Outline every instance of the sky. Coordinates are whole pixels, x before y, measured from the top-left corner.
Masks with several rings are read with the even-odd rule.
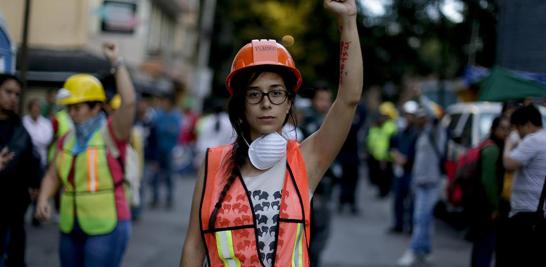
[[[448,19],[455,23],[459,23],[463,21],[463,17],[462,13],[464,8],[464,4],[459,0],[442,0],[441,11],[446,17]],[[358,0],[367,10],[369,15],[378,17],[383,16],[386,12],[389,5],[392,4],[392,0]],[[438,17],[438,11],[432,8],[426,11],[432,17]]]

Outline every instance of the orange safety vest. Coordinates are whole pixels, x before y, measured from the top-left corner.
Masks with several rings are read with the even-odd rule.
[[[207,154],[204,187],[200,207],[200,217],[201,233],[205,244],[207,259],[211,266],[264,266],[259,256],[258,239],[256,227],[255,213],[251,204],[251,197],[241,177],[237,177],[225,197],[221,207],[218,211],[214,229],[208,229],[210,216],[228,177],[226,169],[232,149],[232,145],[226,145],[208,149]],[[286,173],[284,178],[279,215],[278,228],[276,240],[275,256],[272,262],[272,266],[309,266],[310,214],[310,198],[306,168],[297,142],[289,140],[287,148],[287,158]]]

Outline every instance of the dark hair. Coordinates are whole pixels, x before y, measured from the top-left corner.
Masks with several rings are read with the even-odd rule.
[[[0,73],[0,86],[1,86],[6,82],[10,80],[12,80],[16,82],[21,88],[23,87],[23,83],[22,82],[17,76],[10,74],[4,73]]]
[[[511,124],[515,126],[522,126],[529,122],[535,126],[539,127],[543,127],[542,120],[542,116],[540,112],[533,104],[526,106],[522,106],[516,109],[513,113],[510,120]]]
[[[522,105],[521,101],[515,101],[511,100],[513,101],[507,101],[502,104],[501,114],[503,115],[509,110],[514,109],[514,110],[518,108],[518,107]]]
[[[88,102],[84,102],[90,107],[88,108],[93,109],[98,105],[102,105],[103,103],[104,102],[96,101],[90,101]]]
[[[103,104],[103,102],[97,101],[86,101],[88,102],[76,103],[72,104],[68,104],[68,106],[80,104],[86,104],[90,109],[94,109],[98,104],[99,106]]]
[[[333,92],[330,89],[330,87],[327,82],[323,81],[317,81],[314,85],[311,99],[313,99],[317,96],[319,92],[323,91],[331,93]]]
[[[284,68],[276,66],[260,66],[242,71],[232,79],[232,84],[235,91],[228,101],[227,109],[230,121],[237,136],[231,153],[226,174],[228,178],[219,196],[209,220],[209,229],[213,229],[216,221],[217,214],[222,205],[224,199],[232,185],[240,174],[240,169],[246,161],[248,151],[248,147],[245,140],[251,141],[250,136],[250,127],[246,119],[245,112],[245,93],[250,84],[258,78],[261,73],[268,72],[274,72],[280,74],[287,88],[295,88],[296,80],[293,74]],[[293,105],[291,105],[289,113],[284,121],[283,125],[290,119],[295,126],[297,121],[293,115]],[[289,89],[288,100],[294,103],[295,94]]]
[[[500,116],[498,116],[494,118],[491,125],[490,132],[491,134],[499,127],[500,123],[501,122],[503,118]]]

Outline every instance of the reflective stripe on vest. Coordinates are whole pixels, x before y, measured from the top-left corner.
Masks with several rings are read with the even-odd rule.
[[[71,232],[74,226],[74,219],[77,215],[79,225],[84,232],[91,235],[107,234],[114,230],[117,223],[117,213],[115,201],[115,187],[113,178],[110,171],[107,159],[107,150],[104,141],[103,134],[104,130],[99,130],[94,133],[89,142],[85,151],[77,155],[72,154],[76,139],[73,131],[69,132],[63,140],[62,148],[57,156],[56,165],[58,175],[63,184],[64,188],[61,198],[60,219],[60,228],[63,233],[67,233]],[[69,175],[73,167],[73,181],[69,181]]]
[[[298,224],[297,228],[296,239],[294,245],[294,249],[292,255],[292,267],[299,267],[303,266],[303,249],[304,245],[303,238],[303,229],[302,224]]]
[[[200,208],[200,219],[201,231],[207,253],[207,258],[211,266],[264,266],[259,256],[258,239],[256,228],[256,216],[251,203],[250,196],[241,177],[237,177],[228,191],[217,214],[214,227],[209,229],[210,216],[229,175],[225,172],[231,154],[232,146],[228,145],[209,149],[207,154],[204,185]],[[279,211],[279,218],[273,258],[269,258],[273,266],[309,266],[310,206],[310,199],[307,176],[305,167],[299,146],[296,142],[289,141],[287,148],[287,162]]]
[[[225,266],[232,267],[238,267],[242,265],[239,260],[235,255],[233,244],[232,234],[229,230],[227,231],[219,231],[215,233],[217,250],[218,250],[220,258],[221,258]]]

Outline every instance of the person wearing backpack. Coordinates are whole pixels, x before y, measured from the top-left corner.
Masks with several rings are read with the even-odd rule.
[[[509,121],[500,117],[498,117],[493,120],[488,139],[478,146],[479,152],[477,167],[474,176],[476,184],[474,188],[473,196],[463,196],[464,200],[470,202],[464,207],[471,220],[471,227],[473,247],[471,257],[471,267],[487,267],[491,266],[492,257],[495,251],[496,237],[496,222],[499,215],[499,207],[502,189],[504,170],[502,162],[502,152],[504,147],[504,143],[510,131],[510,126]]]
[[[544,200],[546,196],[546,132],[543,128],[541,112],[533,105],[529,105],[517,108],[511,116],[511,123],[516,129],[523,141],[516,146],[508,139],[505,145],[503,160],[504,166],[507,170],[517,170],[512,188],[511,205],[506,235],[508,240],[506,241],[508,254],[502,262],[498,262],[498,266],[536,266],[540,262],[544,263],[544,251],[546,251],[546,223],[544,207]]]

